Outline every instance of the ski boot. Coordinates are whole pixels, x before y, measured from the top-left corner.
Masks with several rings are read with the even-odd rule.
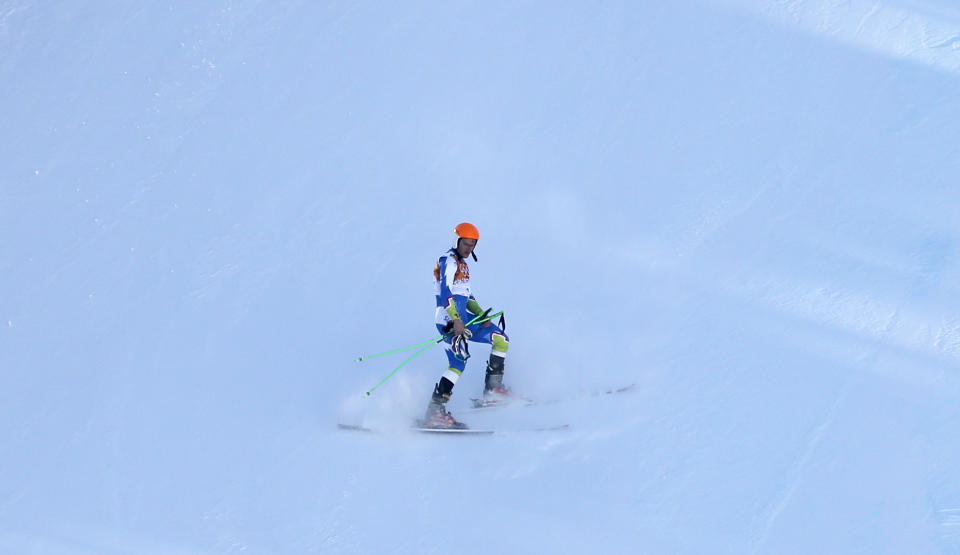
[[[447,378],[443,378],[436,384],[433,394],[423,419],[418,423],[424,428],[447,429],[467,429],[466,424],[458,421],[445,409],[445,403],[449,400],[453,385]]]
[[[503,385],[504,363],[504,357],[498,356],[491,354],[486,368],[485,383],[483,399],[485,405],[494,404],[508,403],[515,400],[511,390]]]

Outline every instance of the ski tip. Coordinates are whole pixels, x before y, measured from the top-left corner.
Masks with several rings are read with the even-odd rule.
[[[367,432],[373,432],[374,430],[370,428],[360,425],[348,424],[342,423],[338,423],[338,428],[342,430],[358,431]]]

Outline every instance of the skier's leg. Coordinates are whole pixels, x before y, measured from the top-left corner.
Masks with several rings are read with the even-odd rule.
[[[455,354],[448,338],[445,350],[448,360],[448,367],[443,373],[435,386],[424,420],[426,425],[447,426],[457,426],[461,425],[445,410],[445,404],[451,397],[453,388],[465,368],[465,360]],[[443,328],[437,327],[443,332]]]
[[[439,381],[435,387],[434,397],[436,401],[438,395],[445,402],[450,398],[454,386],[465,369],[465,361],[458,357],[453,351],[451,346],[448,344],[445,350],[448,360],[448,367],[443,373]]]

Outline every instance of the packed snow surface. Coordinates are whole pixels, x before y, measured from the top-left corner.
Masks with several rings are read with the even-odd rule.
[[[332,1],[91,2],[0,0],[0,442],[0,551],[7,553],[959,553],[960,538],[960,7],[952,0],[688,0],[673,2],[365,2]],[[420,343],[435,335],[431,268],[461,220],[481,229],[471,280],[480,304],[505,311],[511,343],[505,381],[528,398],[558,402],[475,412],[466,409],[482,387],[486,346],[477,346],[448,408],[461,419],[493,436],[437,437],[409,432],[447,362],[439,346],[414,359],[368,398],[362,396],[410,353],[354,362],[356,357]],[[371,426],[378,434],[339,430],[339,422]],[[590,395],[634,383],[627,394]]]

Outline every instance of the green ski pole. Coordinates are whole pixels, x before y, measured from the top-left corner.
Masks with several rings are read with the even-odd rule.
[[[443,334],[426,342],[412,346],[365,357],[358,357],[357,362],[367,359],[388,354],[410,350],[420,347],[418,351],[409,357],[396,367],[373,387],[369,390],[365,392],[364,397],[370,397],[372,393],[385,383],[402,368],[414,359],[440,342],[447,334]],[[501,315],[502,311],[488,317],[489,309],[482,314],[478,315],[464,326],[467,326],[488,321]]]
[[[436,342],[430,342],[433,344],[425,346],[405,360],[373,387],[365,393],[364,397],[370,397],[372,393],[387,381],[402,368],[416,357],[430,349]]]
[[[418,344],[408,346],[370,355],[360,356],[353,360],[356,362],[362,362],[371,359],[407,351],[424,347],[438,341],[444,337],[444,334]],[[483,323],[493,319],[503,314],[502,311],[490,316],[484,316],[484,314],[479,315],[478,317],[485,317],[479,321],[476,317],[465,325],[467,326],[472,325],[475,323]]]
[[[375,354],[365,356],[361,356],[355,359],[356,362],[362,362],[366,360],[380,357],[388,355],[407,351],[423,347],[435,342],[442,338],[444,336],[438,336],[422,343]]]

